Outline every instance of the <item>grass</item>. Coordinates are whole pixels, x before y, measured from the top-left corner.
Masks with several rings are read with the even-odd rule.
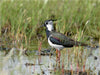
[[[31,44],[32,45],[36,46],[38,42],[37,35],[37,34],[41,34],[44,41],[46,41],[45,30],[39,29],[38,28],[45,20],[52,19],[57,19],[56,26],[57,31],[65,34],[66,36],[69,32],[71,35],[72,33],[71,38],[88,43],[88,42],[85,41],[89,41],[88,38],[91,37],[99,39],[100,35],[100,27],[99,22],[100,16],[99,12],[100,13],[99,7],[100,9],[100,1],[98,0],[92,0],[94,1],[89,0],[83,1],[85,0],[74,0],[70,1],[70,0],[65,1],[51,0],[52,1],[46,0],[37,0],[39,1],[31,0],[26,0],[28,1],[20,0],[15,1],[11,0],[6,0],[4,1],[0,1],[0,7],[1,5],[0,12],[1,12],[0,19],[0,34],[1,38],[3,35],[3,40],[7,40],[6,39],[10,40],[10,43],[15,42],[18,46],[22,46],[27,48],[31,48]],[[35,49],[37,49],[36,47]]]
[[[39,0],[0,0],[0,42],[3,44],[0,44],[0,46],[11,47],[11,48],[14,47],[32,50],[38,50],[39,44],[41,41],[42,43],[42,48],[47,48],[48,46],[45,33],[45,29],[43,28],[38,28],[39,26],[43,24],[45,20],[52,19],[57,19],[56,23],[55,21],[56,31],[63,33],[67,36],[72,38],[75,40],[81,41],[89,44],[90,42],[90,37],[98,39],[100,39],[100,21],[99,23],[100,17],[100,0],[62,0]],[[73,48],[74,50],[69,52],[69,58],[73,52],[74,56],[75,54],[75,58],[74,61],[67,59],[70,61],[72,61],[72,65],[75,62],[83,62],[78,64],[80,65],[78,66],[82,67],[86,59],[84,60],[82,60],[82,54],[83,50],[80,48]],[[81,60],[79,60],[80,58]]]
[[[0,0],[0,46],[4,46],[8,48],[10,47],[10,48],[14,47],[26,49],[31,50],[38,50],[38,48],[40,44],[41,41],[42,43],[42,48],[47,48],[48,46],[45,33],[45,29],[43,28],[38,28],[39,26],[43,24],[45,20],[52,19],[57,19],[56,23],[55,21],[56,31],[63,33],[67,36],[72,38],[75,40],[81,41],[89,44],[90,42],[90,37],[98,39],[100,39],[100,21],[99,23],[100,17],[100,0],[85,0],[87,1],[81,0],[65,0],[61,1],[55,0]],[[80,48],[76,48],[68,49],[68,51],[64,50],[62,52],[64,55],[68,53],[69,53],[68,58],[67,65],[65,62],[67,68],[69,66],[70,61],[72,64],[72,66],[77,65],[78,62],[79,64],[79,68],[82,68],[86,60],[87,55],[83,60],[82,58],[83,52],[84,50],[79,47]],[[64,60],[67,58],[64,56],[62,56],[63,60]],[[57,71],[57,74],[62,73]],[[73,56],[74,54],[74,58]]]

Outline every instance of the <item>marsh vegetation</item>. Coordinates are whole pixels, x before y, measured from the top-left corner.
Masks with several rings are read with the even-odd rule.
[[[92,63],[90,62],[96,62],[99,64],[98,62],[100,59],[98,57],[100,54],[97,54],[100,52],[99,48],[93,50],[95,50],[99,51],[95,54],[91,54],[93,55],[90,59],[96,58],[97,56],[97,61],[93,60],[95,61],[88,60],[91,61],[86,65],[87,58],[90,55],[92,50],[82,47],[76,47],[69,49],[65,49],[60,52],[62,53],[61,60],[61,67],[60,72],[57,68],[55,71],[56,63],[56,57],[55,52],[54,50],[53,55],[44,56],[40,56],[36,55],[36,50],[42,50],[50,48],[50,47],[47,42],[45,31],[45,28],[39,28],[39,26],[43,24],[45,20],[52,19],[57,19],[57,20],[54,24],[57,32],[60,32],[73,39],[76,40],[86,43],[93,47],[100,44],[100,17],[100,0],[51,0],[0,0],[0,51],[0,62],[0,73],[4,73],[4,75],[14,75],[17,73],[23,75],[33,74],[33,72],[34,66],[30,67],[27,68],[25,65],[26,63],[30,63],[34,65],[37,64],[41,67],[38,69],[37,67],[39,66],[35,66],[36,72],[36,74],[34,71],[34,74],[38,75],[38,71],[42,70],[41,71],[42,75],[44,70],[46,74],[48,74],[49,75],[49,71],[54,70],[53,71],[51,75],[55,74],[60,75],[60,74],[64,74],[66,75],[68,70],[74,75],[74,71],[78,72],[79,71],[84,71],[82,70],[85,69],[84,72],[88,73],[86,74],[88,75],[92,72],[94,73],[92,74],[96,74],[97,70],[93,72],[93,70],[96,70],[95,67],[91,69],[87,65]],[[42,61],[44,58],[44,61],[40,62],[40,57]],[[84,65],[88,67],[88,68],[84,68]],[[24,53],[27,52],[28,56]],[[49,64],[49,69],[48,71],[48,66]],[[93,65],[96,64],[96,63],[93,63]],[[4,50],[1,49],[6,49]],[[78,74],[80,73],[75,73]],[[53,69],[52,68],[53,65]]]

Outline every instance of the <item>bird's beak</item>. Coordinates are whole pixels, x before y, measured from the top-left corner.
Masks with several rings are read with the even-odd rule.
[[[46,26],[44,24],[39,27],[40,28]]]

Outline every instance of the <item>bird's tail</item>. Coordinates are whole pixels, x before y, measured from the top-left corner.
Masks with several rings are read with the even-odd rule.
[[[76,41],[75,44],[75,46],[84,46],[88,48],[99,48],[99,46],[92,47],[87,44],[79,42]]]
[[[88,46],[88,44],[83,43],[76,41],[75,44],[75,46]]]

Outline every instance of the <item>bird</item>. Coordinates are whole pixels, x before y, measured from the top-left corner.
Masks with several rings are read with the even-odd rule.
[[[85,44],[78,41],[74,41],[74,40],[68,37],[61,33],[55,31],[54,28],[53,21],[55,20],[46,20],[43,25],[40,26],[42,27],[46,27],[46,34],[49,45],[54,48],[58,50],[62,50],[64,48],[69,48],[75,46],[88,46],[88,44]]]
[[[70,48],[74,46],[88,46],[88,44],[84,44],[84,43],[78,41],[74,41],[74,40],[68,37],[61,33],[55,31],[54,24],[52,23],[56,20],[49,19],[51,20],[46,20],[43,25],[39,26],[41,27],[45,27],[46,29],[46,34],[48,42],[51,47],[56,49],[56,51],[58,54],[58,59],[60,59],[60,54],[61,56],[60,51],[61,50],[64,48]]]

